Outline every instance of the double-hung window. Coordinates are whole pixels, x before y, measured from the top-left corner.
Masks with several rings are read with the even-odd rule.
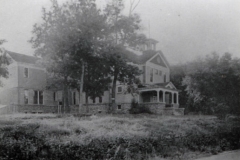
[[[28,96],[29,98],[28,90],[24,90],[24,104],[28,104]]]
[[[43,104],[43,91],[41,91],[35,90],[34,93],[34,104],[39,104],[37,105]]]
[[[24,68],[24,77],[27,78],[29,77],[29,69],[28,68]]]
[[[153,82],[153,68],[151,68],[150,73],[150,82]]]

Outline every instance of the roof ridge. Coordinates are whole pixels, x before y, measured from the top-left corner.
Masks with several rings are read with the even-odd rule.
[[[10,51],[6,50],[6,53],[9,54],[10,57],[17,62],[27,63],[31,64],[35,64],[37,60],[41,59],[39,57],[27,55],[23,54]]]
[[[7,50],[6,51],[7,53],[11,53],[20,55],[25,56],[33,57],[36,58],[40,58],[35,56],[19,53],[15,52],[14,52]]]

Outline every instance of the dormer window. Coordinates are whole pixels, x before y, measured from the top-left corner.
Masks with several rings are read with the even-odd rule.
[[[27,78],[29,77],[29,69],[28,68],[24,68],[24,77]]]

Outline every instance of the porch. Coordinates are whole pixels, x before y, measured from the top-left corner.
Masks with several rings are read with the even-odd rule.
[[[152,104],[150,103],[158,104],[159,107],[164,108],[170,108],[168,107],[178,108],[179,106],[179,99],[178,90],[173,89],[159,88],[154,88],[148,89],[144,88],[139,90],[139,103],[141,103]]]

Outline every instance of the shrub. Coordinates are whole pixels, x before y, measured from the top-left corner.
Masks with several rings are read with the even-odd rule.
[[[138,114],[145,113],[152,114],[152,113],[149,108],[150,107],[148,107],[143,104],[137,104],[139,103],[134,100],[136,99],[133,99],[131,103],[131,108],[129,109],[129,113],[132,114]]]

